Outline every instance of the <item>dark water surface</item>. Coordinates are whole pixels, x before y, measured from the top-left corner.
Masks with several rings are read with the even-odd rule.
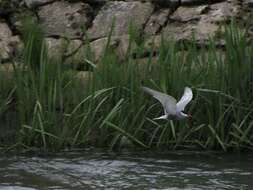
[[[125,153],[117,154],[98,152],[89,152],[67,152],[45,156],[12,156],[0,155],[0,190],[13,190],[56,189],[88,189],[106,189],[113,190],[122,189],[155,190],[213,190],[226,189],[253,190],[253,154],[228,154],[212,153],[190,152],[150,153],[151,152],[135,153]]]

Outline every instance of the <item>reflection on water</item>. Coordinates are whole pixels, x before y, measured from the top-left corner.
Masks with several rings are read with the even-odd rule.
[[[30,156],[0,156],[0,189],[11,190],[57,189],[107,189],[111,190],[115,189],[176,190],[195,190],[234,189],[242,190],[253,189],[253,155],[246,154],[242,155],[226,155],[211,153],[188,152],[160,153],[134,153],[112,154],[85,152],[64,152],[66,153],[57,154],[53,156],[42,156],[38,157]]]

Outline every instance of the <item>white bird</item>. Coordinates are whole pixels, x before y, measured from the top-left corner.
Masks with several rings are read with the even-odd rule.
[[[193,96],[192,90],[188,87],[185,87],[183,97],[182,95],[181,99],[177,102],[175,98],[171,96],[154,90],[147,87],[141,87],[145,92],[151,95],[155,98],[162,104],[164,111],[164,115],[153,119],[173,119],[180,120],[188,118],[191,118],[191,115],[183,112],[187,104],[192,100]]]

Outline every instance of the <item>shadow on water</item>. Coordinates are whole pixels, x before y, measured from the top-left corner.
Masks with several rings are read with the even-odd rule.
[[[113,189],[148,189],[156,190],[160,189],[177,190],[186,190],[241,189],[253,189],[253,182],[252,178],[253,172],[253,154],[229,154],[194,152],[184,152],[156,153],[147,152],[141,153],[124,153],[118,154],[114,153],[94,152],[89,152],[65,152],[57,154],[44,156],[0,156],[0,189],[34,190],[35,189]]]

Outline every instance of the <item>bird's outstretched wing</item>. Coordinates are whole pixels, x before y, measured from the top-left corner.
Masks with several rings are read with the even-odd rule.
[[[168,95],[154,90],[147,87],[140,87],[144,90],[143,91],[151,95],[159,101],[162,105],[166,113],[164,114],[175,115],[176,113],[176,99],[171,96]]]
[[[176,105],[178,113],[179,112],[180,112],[184,110],[186,105],[192,100],[193,96],[192,90],[188,87],[185,87],[183,96],[181,98]]]

